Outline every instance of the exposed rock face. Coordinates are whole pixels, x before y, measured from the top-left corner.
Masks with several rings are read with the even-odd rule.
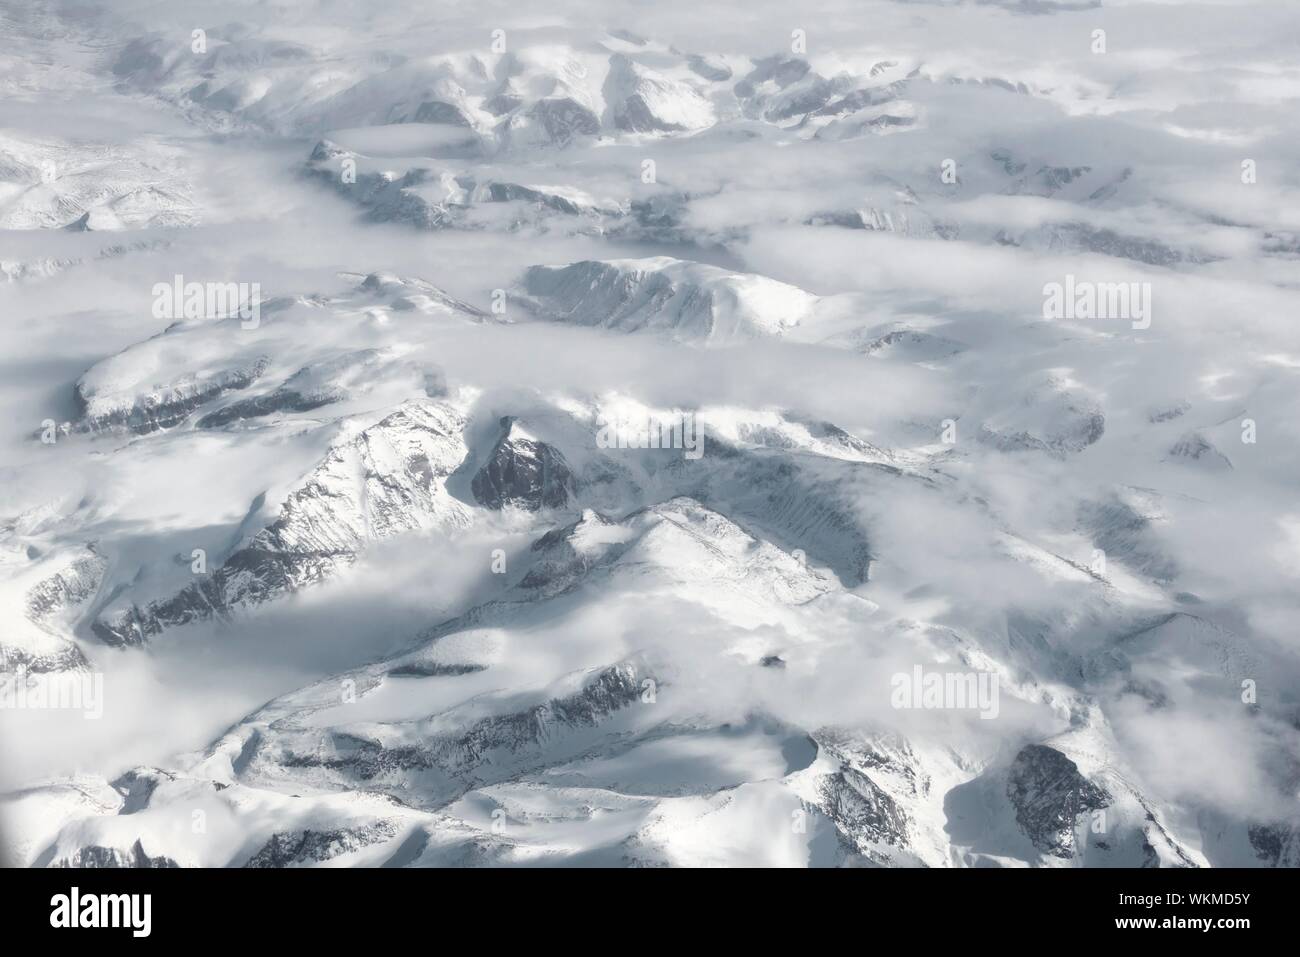
[[[722,82],[731,78],[732,70],[720,57],[709,55],[703,55],[693,54],[688,57],[688,65],[693,72],[707,80],[714,82]]]
[[[1248,832],[1249,841],[1256,853],[1257,858],[1268,866],[1277,867],[1300,867],[1300,828],[1292,824],[1278,823],[1249,825]]]
[[[908,235],[933,235],[942,238],[951,238],[956,233],[953,228],[930,220],[904,193],[896,203],[866,206],[852,209],[835,209],[818,212],[804,220],[808,225],[828,226],[877,232],[887,232]]]
[[[620,54],[610,58],[610,70],[604,85],[604,94],[614,126],[629,132],[677,132],[703,129],[714,124],[715,118],[711,104],[687,84],[664,77]]]
[[[486,720],[470,728],[467,733],[441,742],[434,750],[440,765],[450,767],[477,764],[491,751],[501,748],[513,751],[538,745],[551,736],[569,729],[596,726],[601,720],[638,701],[643,690],[635,665],[625,664],[603,669],[579,691],[567,697],[554,699],[519,713]]]
[[[354,389],[364,390],[372,380],[383,376],[389,369],[389,356],[383,349],[364,349],[345,352],[304,366],[271,391],[235,401],[202,416],[197,423],[198,428],[219,428],[234,423],[275,414],[310,411],[351,398]],[[417,300],[430,308],[473,315],[473,309],[447,297],[441,299],[439,289],[421,281],[371,275],[359,285],[362,292],[397,296],[393,300],[393,309],[417,308]]]
[[[379,373],[383,357],[382,351],[368,348],[338,356],[300,369],[272,391],[245,399],[239,399],[204,415],[198,422],[199,429],[214,429],[248,419],[256,419],[279,412],[308,412],[348,398],[350,391],[343,385]]]
[[[535,266],[526,271],[522,285],[540,312],[549,317],[582,325],[596,325],[627,331],[655,329],[698,342],[780,334],[808,316],[818,298],[794,286],[763,277],[665,257],[638,260],[586,261],[563,266]]]
[[[269,364],[269,357],[259,356],[223,369],[187,374],[163,386],[138,394],[120,393],[101,387],[100,378],[111,379],[116,361],[132,362],[132,349],[120,356],[102,363],[81,379],[76,386],[75,398],[80,411],[79,428],[91,431],[122,429],[141,434],[172,427],[184,421],[194,410],[229,391],[247,388],[261,376]]]
[[[512,138],[544,142],[557,146],[566,146],[580,137],[593,136],[600,132],[600,119],[588,105],[571,95],[561,95],[540,99],[522,115],[518,114],[511,118],[509,125]]]
[[[739,31],[705,8],[629,12],[645,37],[594,19],[592,3],[475,18],[398,3],[378,17],[361,2],[241,3],[237,19],[138,15],[144,2],[0,1],[0,251],[0,284],[65,279],[57,289],[14,288],[16,346],[2,360],[18,446],[0,462],[0,673],[0,711],[0,761],[2,855],[40,866],[641,866],[1300,866],[1300,649],[1287,642],[1294,477],[1287,448],[1234,435],[1242,416],[1268,415],[1281,438],[1300,413],[1294,328],[1300,180],[1237,157],[1240,126],[1282,129],[1284,33],[1273,10],[1236,18],[1220,4],[1181,4],[1176,38],[1201,38],[1175,85],[1081,50],[1062,70],[1057,41],[1101,0],[930,0],[924,19],[863,4],[805,25],[745,6]],[[1253,794],[1241,807],[1159,786],[1162,758],[1130,733],[1135,722],[1168,727],[1173,746],[1224,714],[1196,772],[1247,771]],[[944,700],[890,696],[892,670],[943,672]],[[149,283],[184,267],[208,294],[148,308]],[[133,768],[139,735],[169,721],[172,769]],[[102,703],[113,734],[60,739],[27,732],[95,717]],[[1070,309],[1037,308],[1039,280],[1080,280]],[[1125,3],[1105,17],[1130,47],[1150,4]],[[259,323],[240,322],[226,300],[265,284]],[[408,274],[414,269],[481,303],[487,314]],[[136,330],[150,337],[112,356],[94,350]],[[141,226],[150,240],[109,247],[109,232]],[[1247,46],[1257,72],[1247,83],[1231,61]],[[211,229],[178,230],[200,204]],[[132,697],[142,672],[168,687]]]
[[[624,201],[597,199],[576,188],[493,180],[479,181],[472,171],[455,174],[440,164],[432,166],[421,163],[399,174],[376,167],[383,161],[374,161],[324,140],[319,143],[304,166],[305,173],[322,181],[364,209],[369,220],[385,222],[404,222],[422,229],[475,228],[474,207],[480,203],[520,202],[532,204],[541,211],[601,220],[622,218],[626,212]],[[342,178],[344,161],[356,164],[354,183]]]
[[[443,229],[455,225],[456,210],[451,202],[438,195],[425,195],[415,189],[429,182],[432,177],[431,171],[423,168],[412,169],[399,176],[379,171],[358,171],[354,164],[355,182],[343,178],[344,162],[357,164],[363,157],[327,140],[321,140],[315,147],[304,168],[305,174],[329,186],[366,209],[366,218],[378,222],[399,222],[430,230]]]
[[[434,100],[422,103],[413,116],[412,121],[416,123],[428,123],[443,124],[471,128],[473,124],[463,108],[455,104],[441,101]]]
[[[510,761],[528,762],[566,735],[597,726],[608,717],[640,699],[642,689],[635,665],[625,664],[602,670],[576,693],[515,712],[481,719],[457,731],[430,736],[419,744],[386,747],[378,741],[347,735],[307,736],[301,743],[312,750],[298,752],[296,743],[290,743],[286,753],[267,752],[265,756],[288,768],[326,767],[357,781],[377,781],[406,772],[436,769],[465,781],[499,778]]]
[[[632,198],[628,205],[628,216],[612,225],[610,232],[614,235],[643,240],[670,243],[690,243],[692,231],[686,220],[689,211],[690,195],[684,192],[665,190],[642,198]]]
[[[321,831],[308,829],[290,833],[277,833],[246,862],[245,866],[251,868],[278,868],[319,863],[373,844],[386,842],[396,836],[397,828],[392,822],[380,820],[362,827]]]
[[[86,554],[76,559],[65,569],[41,581],[26,593],[26,609],[28,618],[38,624],[44,623],[64,610],[81,604],[93,596],[100,587],[107,563],[102,557],[89,548]]]
[[[816,110],[812,115],[838,117],[847,115],[897,99],[896,94],[888,88],[874,87],[870,88],[853,90],[832,99]]]
[[[108,564],[93,544],[78,548],[69,553],[58,552],[38,558],[42,568],[48,567],[50,571],[20,594],[24,615],[11,623],[6,634],[0,636],[0,675],[11,675],[21,669],[28,675],[87,670],[90,663],[69,635],[84,607],[99,593]],[[28,622],[36,628],[23,628]]]
[[[1098,228],[1086,223],[1073,222],[1047,226],[1031,237],[1035,243],[1049,249],[1092,252],[1156,266],[1173,266],[1183,262],[1201,263],[1213,261],[1213,257],[1195,251],[1178,249],[1154,239],[1125,235],[1110,229]]]
[[[486,507],[498,510],[510,506],[535,511],[541,508],[561,508],[567,503],[573,480],[571,473],[562,455],[552,447],[523,435],[510,419],[502,420],[504,433],[494,448],[488,461],[472,479],[471,489],[477,501]]]
[[[837,773],[827,777],[820,785],[824,809],[844,836],[860,850],[869,850],[871,844],[886,844],[904,848],[907,844],[907,816],[894,800],[864,774],[846,766]]]
[[[1093,784],[1080,774],[1077,765],[1062,753],[1050,747],[1035,744],[1023,748],[1012,763],[1007,784],[1007,795],[1015,810],[1017,823],[1039,851],[1060,858],[1072,858],[1076,851],[1074,828],[1077,818],[1084,813],[1106,807],[1112,802],[1112,797],[1105,789]]]
[[[1104,432],[1104,416],[1099,412],[1084,409],[1084,414],[1065,428],[1044,437],[1028,431],[1007,431],[982,428],[979,434],[979,440],[1004,451],[1041,451],[1060,456],[1067,453],[1080,451],[1100,438]]]
[[[861,350],[869,354],[895,356],[915,361],[931,361],[949,357],[965,350],[964,344],[944,337],[914,330],[894,330],[864,344]]]
[[[319,466],[288,496],[277,519],[238,548],[216,571],[168,599],[102,617],[92,625],[95,634],[110,645],[138,644],[167,628],[255,605],[322,580],[353,561],[369,543],[405,531],[430,526],[459,527],[469,524],[467,509],[447,494],[443,482],[464,458],[463,417],[448,406],[431,402],[409,404],[331,449]]]
[[[807,61],[793,57],[773,56],[755,61],[754,70],[734,86],[737,97],[748,98],[755,96],[765,83],[782,89],[802,79],[811,70]]]
[[[1175,561],[1163,552],[1155,535],[1153,525],[1158,514],[1146,508],[1139,510],[1137,502],[1131,503],[1118,497],[1106,501],[1085,503],[1080,509],[1080,523],[1089,531],[1095,544],[1105,552],[1109,559],[1119,559],[1159,581],[1169,581],[1175,577],[1178,569]]]
[[[127,772],[112,782],[112,786],[122,797],[122,805],[117,813],[125,815],[136,813],[148,806],[151,798],[160,783],[172,779],[173,775],[149,767],[138,767]]]
[[[520,583],[520,587],[545,596],[560,594],[580,582],[593,563],[594,556],[575,546],[579,537],[592,529],[608,528],[616,524],[595,511],[587,510],[579,521],[564,528],[552,530],[532,544],[531,550],[539,556]]]
[[[1105,415],[1096,401],[1078,388],[1069,385],[1051,374],[1044,382],[1024,394],[1019,404],[1002,409],[985,420],[978,434],[979,440],[1004,451],[1041,451],[1057,457],[1078,453],[1101,439],[1105,432]]]
[[[1231,460],[1201,433],[1194,431],[1181,436],[1169,450],[1169,459],[1173,461],[1193,462],[1210,469],[1229,470],[1233,468]]]
[[[78,647],[70,642],[63,642],[48,651],[38,651],[17,647],[4,643],[0,643],[0,673],[14,673],[21,667],[29,674],[38,674],[84,670],[89,668],[89,663],[84,654]]]
[[[894,91],[883,87],[860,88],[863,78],[853,78],[844,73],[831,80],[811,70],[807,61],[793,57],[774,56],[754,61],[754,69],[734,86],[734,90],[745,116],[765,122],[794,128],[807,124],[810,118],[819,119],[805,131],[820,138],[837,139],[860,134],[867,108],[895,99]]]
[[[1153,407],[1148,413],[1148,421],[1154,424],[1170,421],[1182,417],[1190,410],[1191,404],[1184,400],[1179,401],[1161,406]]]
[[[536,187],[507,182],[491,182],[483,189],[488,199],[494,202],[522,201],[536,204],[551,210],[569,215],[606,216],[621,216],[623,211],[610,205],[603,205],[573,190],[562,191],[555,188]]]
[[[486,666],[474,664],[441,664],[429,662],[422,663],[417,662],[403,665],[394,668],[387,673],[391,677],[454,677],[486,670]]]
[[[311,411],[346,397],[342,391],[322,390],[312,394],[305,394],[283,386],[270,393],[236,402],[203,416],[197,421],[198,428],[219,428],[238,421],[266,416],[278,412],[296,412]]]
[[[451,296],[435,285],[419,278],[399,276],[388,272],[368,273],[359,284],[359,290],[382,297],[395,295],[394,306],[400,299],[413,300],[420,296],[444,313],[458,315],[470,320],[480,320],[486,318],[487,314],[468,303]],[[342,365],[365,365],[378,354],[373,350],[363,350],[340,357],[336,361]],[[313,371],[309,366],[297,375],[305,375]]]
[[[867,530],[845,501],[831,492],[826,484],[782,460],[745,452],[736,461],[735,476],[745,483],[746,493],[733,504],[731,514],[779,536],[781,540],[801,542],[808,557],[831,568],[843,583],[856,585],[869,580],[873,552]],[[873,467],[853,462],[848,468],[865,470]],[[721,442],[711,442],[710,449],[721,446]]]
[[[141,840],[137,840],[129,850],[93,845],[80,847],[74,857],[53,862],[55,867],[87,868],[176,868],[180,865],[174,860],[163,855],[151,856],[144,850]]]
[[[809,738],[820,755],[833,760],[832,771],[816,777],[810,804],[825,814],[835,828],[843,855],[860,863],[863,859],[880,866],[915,866],[925,861],[917,852],[923,828],[906,812],[929,794],[930,782],[909,743],[899,736],[824,727]]]
[[[810,74],[803,79],[768,98],[764,104],[761,115],[764,120],[774,123],[781,123],[825,108],[836,92],[836,87],[831,81],[814,74]]]

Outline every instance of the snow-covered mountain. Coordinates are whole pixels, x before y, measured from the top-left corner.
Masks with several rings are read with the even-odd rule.
[[[0,229],[11,230],[65,228],[75,230],[113,231],[154,226],[186,226],[194,221],[194,204],[178,160],[171,149],[140,143],[133,152],[111,145],[35,141],[0,133]]]
[[[0,313],[6,314],[0,517],[1,836],[8,861],[25,866],[640,866],[1175,867],[1300,865],[1300,665],[1293,630],[1300,553],[1297,308],[1296,68],[1283,42],[1297,18],[1280,7],[1165,4],[867,2],[796,29],[767,6],[725,17],[684,7],[561,5],[547,21],[398,2],[362,13],[334,4],[236,4],[216,22],[194,4],[0,2]]]

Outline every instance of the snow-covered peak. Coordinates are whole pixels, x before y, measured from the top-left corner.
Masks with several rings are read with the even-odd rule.
[[[759,336],[779,335],[809,317],[818,298],[796,287],[758,275],[733,272],[705,264],[662,257],[638,260],[586,261],[563,266],[536,266],[526,271],[521,288],[537,312],[544,317],[584,325],[595,325],[622,331],[656,330],[687,341],[719,343]]]

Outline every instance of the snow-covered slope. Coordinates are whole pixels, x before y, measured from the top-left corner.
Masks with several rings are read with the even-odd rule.
[[[543,266],[531,267],[521,282],[528,304],[544,317],[585,325],[595,325],[627,331],[646,329],[664,331],[680,339],[718,343],[753,336],[778,335],[810,315],[817,298],[796,287],[761,276],[731,273],[716,267],[659,257],[654,259],[577,263],[561,267]]]
[[[110,231],[156,226],[187,226],[195,222],[197,211],[177,151],[165,145],[138,141],[130,150],[112,145],[27,140],[0,129],[0,230],[63,229]]]
[[[680,4],[483,12],[465,5],[236,4],[219,16],[191,2],[0,0],[0,365],[0,696],[0,856],[26,866],[642,866],[1171,867],[1300,865],[1297,609],[1300,359],[1294,329],[1300,224],[1294,13],[1274,4],[868,1],[787,25],[771,9],[691,10]],[[55,693],[103,687],[82,715]]]

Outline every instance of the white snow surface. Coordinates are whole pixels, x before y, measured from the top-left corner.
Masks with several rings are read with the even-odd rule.
[[[544,19],[511,4],[304,3],[0,0],[0,695],[0,858],[21,866],[1145,866],[1298,866],[1300,469],[1300,74],[1296,9],[1276,3],[835,2],[823,5],[793,48],[787,5],[702,6],[561,0]],[[257,318],[160,311],[154,289],[179,277],[200,284],[256,283]],[[1135,290],[1143,314],[1046,315],[1050,285]],[[899,701],[915,670],[996,684],[982,707]],[[102,689],[99,709],[41,703],[55,681]]]

